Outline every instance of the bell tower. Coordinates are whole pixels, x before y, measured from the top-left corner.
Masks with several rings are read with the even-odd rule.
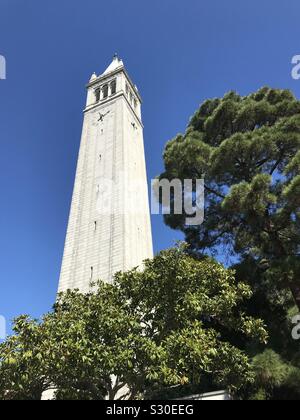
[[[111,64],[100,76],[93,74],[87,86],[87,100],[85,109],[81,142],[66,239],[58,291],[77,288],[84,292],[89,292],[91,282],[100,279],[110,283],[116,271],[125,271],[141,265],[146,258],[152,258],[153,253],[143,136],[143,126],[141,116],[141,98],[137,88],[132,82],[121,60],[115,55]]]

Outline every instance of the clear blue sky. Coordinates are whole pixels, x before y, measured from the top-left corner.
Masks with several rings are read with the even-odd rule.
[[[0,54],[5,56],[7,61],[7,81],[0,80],[0,117],[1,125],[0,180],[1,196],[0,219],[0,313],[9,319],[21,313],[39,316],[50,308],[55,298],[73,184],[82,123],[82,111],[85,101],[85,84],[93,71],[101,73],[110,62],[114,51],[120,55],[144,99],[143,112],[147,166],[149,179],[157,175],[162,168],[162,151],[166,141],[184,130],[189,118],[204,99],[222,95],[227,91],[233,89],[246,94],[266,84],[274,87],[291,88],[298,95],[300,91],[300,82],[293,81],[290,74],[292,56],[300,53],[300,0],[252,0],[247,2],[239,0],[108,0],[0,0]],[[164,226],[161,217],[155,215],[152,219],[155,251],[170,246],[180,235]]]

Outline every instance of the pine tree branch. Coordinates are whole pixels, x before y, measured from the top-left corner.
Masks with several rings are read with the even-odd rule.
[[[208,191],[214,194],[220,198],[225,199],[225,196],[222,194],[209,187],[206,185],[204,185],[204,188]]]

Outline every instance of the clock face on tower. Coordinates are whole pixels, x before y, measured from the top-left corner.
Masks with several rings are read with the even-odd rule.
[[[97,126],[105,121],[110,113],[111,113],[111,110],[109,109],[107,110],[96,111],[94,114],[96,115],[93,117],[93,121],[92,125],[94,126]]]
[[[102,123],[104,119],[110,112],[110,110],[107,111],[107,112],[103,114],[100,112],[98,112],[99,115],[98,122],[101,121]]]

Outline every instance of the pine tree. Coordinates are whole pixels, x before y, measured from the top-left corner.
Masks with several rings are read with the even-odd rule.
[[[200,226],[185,226],[186,214],[165,216],[166,223],[173,228],[183,230],[187,241],[196,253],[226,252],[242,259],[251,259],[254,269],[280,292],[288,290],[300,310],[300,103],[290,91],[265,88],[244,97],[232,92],[219,99],[206,100],[191,119],[184,135],[179,135],[167,144],[164,153],[165,171],[159,178],[205,179],[205,222]]]

